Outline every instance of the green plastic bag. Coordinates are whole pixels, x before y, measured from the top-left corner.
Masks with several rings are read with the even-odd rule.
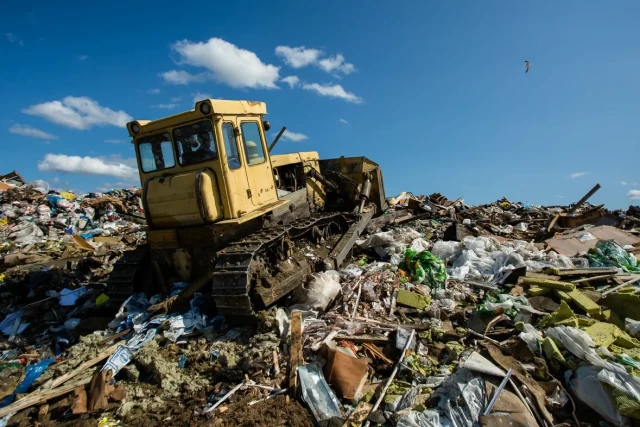
[[[601,240],[596,243],[595,247],[590,249],[587,255],[588,260],[591,267],[618,267],[623,269],[624,271],[632,273],[640,273],[640,267],[634,255],[629,253],[619,245],[612,240]]]
[[[414,283],[427,283],[432,287],[436,289],[445,285],[448,278],[444,262],[437,256],[428,251],[424,251],[419,253],[411,249],[406,249],[404,253],[404,261],[398,266],[410,272]]]

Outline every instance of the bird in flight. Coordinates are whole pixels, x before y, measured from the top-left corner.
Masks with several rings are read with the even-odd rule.
[[[528,60],[523,61],[525,62],[525,73],[529,73],[528,72],[530,69],[531,68],[530,63]]]

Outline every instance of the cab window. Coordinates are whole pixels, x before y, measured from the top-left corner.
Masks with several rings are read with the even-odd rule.
[[[163,133],[142,138],[138,141],[138,151],[142,170],[146,173],[170,168],[175,166],[175,160],[169,133]]]
[[[214,160],[218,158],[215,138],[211,123],[208,119],[200,122],[176,128],[173,131],[174,143],[175,143],[179,164],[184,166],[202,162]]]
[[[238,150],[237,143],[235,138],[234,127],[233,123],[229,122],[224,122],[222,126],[222,132],[225,146],[227,161],[229,168],[233,170],[240,168],[241,165]]]
[[[242,139],[244,147],[245,155],[248,165],[254,165],[264,163],[265,159],[264,151],[260,134],[259,127],[257,122],[242,122],[241,127]]]

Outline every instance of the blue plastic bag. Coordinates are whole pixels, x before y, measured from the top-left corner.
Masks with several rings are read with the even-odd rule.
[[[22,394],[26,393],[36,380],[46,371],[49,366],[56,361],[52,358],[42,360],[38,363],[27,366],[24,380],[17,386],[13,394],[8,396],[0,402],[0,408],[7,406],[13,402],[17,394]]]

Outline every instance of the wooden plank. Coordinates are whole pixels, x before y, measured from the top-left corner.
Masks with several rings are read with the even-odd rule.
[[[612,267],[611,268],[607,267],[602,268],[598,267],[594,267],[592,268],[571,268],[563,269],[555,268],[549,269],[549,272],[554,275],[563,277],[566,276],[587,276],[592,275],[596,276],[598,275],[613,274],[617,272],[617,269]]]
[[[292,313],[291,328],[291,338],[290,361],[290,367],[289,388],[293,396],[297,396],[298,382],[298,377],[297,370],[298,366],[303,365],[304,361],[302,349],[302,314],[299,310]]]
[[[0,409],[0,418],[10,414],[45,402],[48,400],[73,392],[77,387],[86,385],[91,381],[91,377],[50,390],[33,392],[19,400],[8,406]]]
[[[617,272],[613,274],[608,274],[590,277],[580,279],[576,280],[572,280],[571,282],[576,284],[581,283],[598,280],[608,279],[617,276]]]
[[[50,388],[53,389],[57,387],[89,368],[112,355],[121,345],[125,344],[125,341],[120,341],[99,354],[93,358],[83,363],[75,369],[55,379],[52,384]]]
[[[356,335],[352,336],[343,334],[340,334],[335,337],[336,340],[341,341],[343,340],[348,341],[355,343],[362,343],[385,344],[390,341],[389,337],[382,335]]]
[[[108,337],[104,339],[97,344],[100,346],[106,344],[128,334],[131,330],[132,329],[126,329],[109,337]]]

